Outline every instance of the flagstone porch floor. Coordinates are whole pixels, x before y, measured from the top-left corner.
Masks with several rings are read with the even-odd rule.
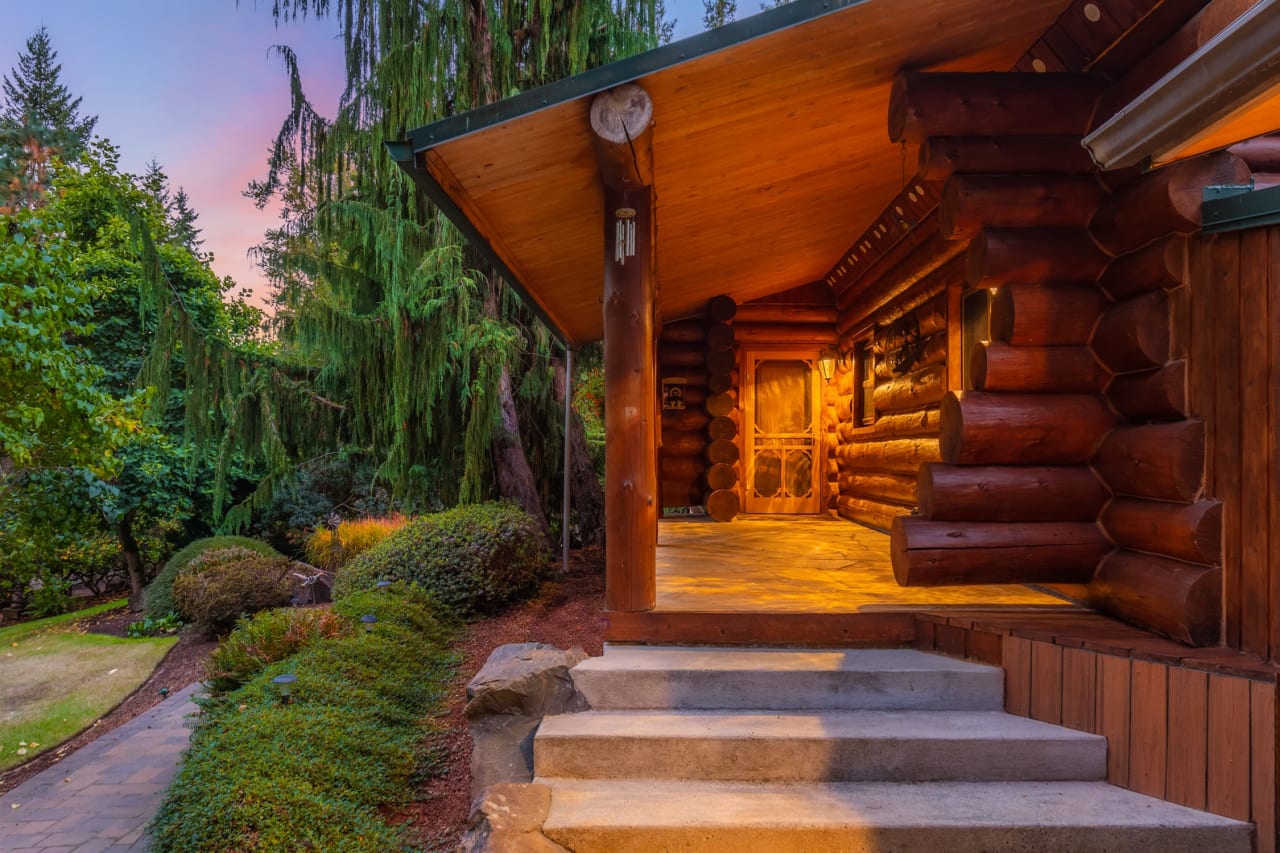
[[[660,522],[657,551],[657,612],[858,613],[965,607],[1013,606],[1019,608],[1076,609],[1062,600],[1024,586],[1012,585],[933,588],[902,588],[895,582],[890,561],[888,534],[831,516],[743,516],[726,525],[707,520],[666,519]]]

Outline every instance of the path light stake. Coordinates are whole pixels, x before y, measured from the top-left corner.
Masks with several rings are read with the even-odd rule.
[[[392,581],[385,579],[381,579],[376,582],[375,587],[379,590],[383,590],[388,587],[392,585]]]
[[[273,678],[272,683],[276,685],[279,693],[281,704],[287,705],[291,703],[291,689],[293,684],[298,680],[296,675],[292,674],[283,674]]]
[[[364,627],[366,634],[371,634],[378,620],[375,614],[364,614],[360,620]]]

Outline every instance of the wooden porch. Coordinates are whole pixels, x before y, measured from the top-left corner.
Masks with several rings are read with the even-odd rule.
[[[895,582],[890,561],[888,534],[830,516],[746,516],[723,524],[697,519],[667,519],[659,523],[656,565],[656,607],[648,612],[607,612],[606,640],[620,642],[775,644],[810,646],[910,645],[915,641],[917,613],[979,608],[1016,614],[1085,611],[1056,597],[1019,585],[904,588]]]

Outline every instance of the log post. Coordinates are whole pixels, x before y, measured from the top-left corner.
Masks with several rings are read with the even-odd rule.
[[[653,273],[651,236],[652,220],[651,99],[641,87],[630,84],[597,94],[589,110],[604,193],[603,242],[604,269],[604,369],[607,392],[606,421],[606,609],[618,611],[652,610],[656,600],[656,532],[659,507],[656,436],[659,422],[655,352],[656,289]]]

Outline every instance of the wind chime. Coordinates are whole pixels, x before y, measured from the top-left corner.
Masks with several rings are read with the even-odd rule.
[[[628,207],[624,207],[615,210],[615,261],[620,265],[625,265],[626,258],[635,256],[636,230],[636,209]]]

